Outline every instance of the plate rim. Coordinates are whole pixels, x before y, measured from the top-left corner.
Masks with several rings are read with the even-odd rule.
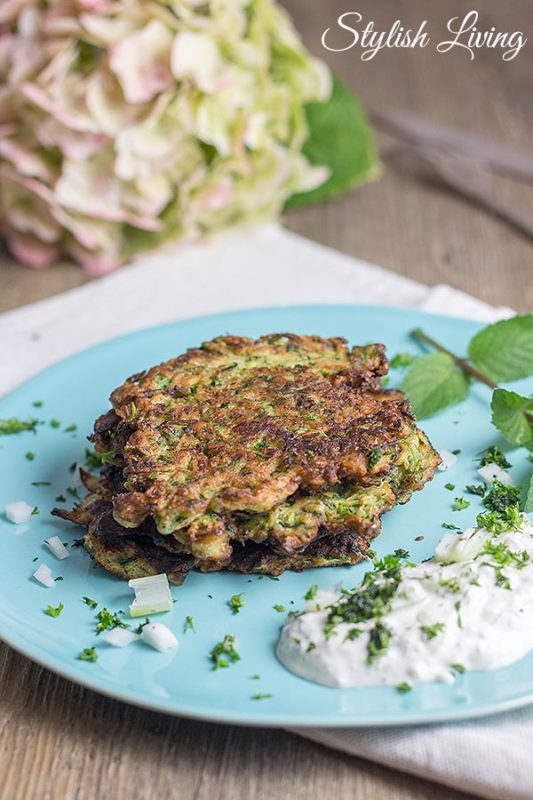
[[[315,727],[323,728],[406,727],[480,718],[519,708],[533,703],[533,685],[530,694],[498,701],[486,701],[471,708],[451,708],[432,712],[410,711],[393,712],[387,719],[367,717],[362,718],[340,717],[336,711],[332,718],[306,714],[295,723],[294,717],[276,713],[264,718],[253,712],[234,712],[222,709],[208,711],[186,703],[155,699],[149,700],[137,696],[131,691],[107,686],[102,679],[83,674],[80,670],[74,671],[54,656],[43,655],[39,647],[22,639],[10,626],[9,619],[0,617],[0,639],[20,654],[63,678],[106,697],[155,712],[221,724],[236,724],[251,727],[271,728],[284,727],[296,730]],[[373,310],[407,319],[411,315],[463,326],[483,325],[483,321],[426,311],[422,309],[381,304],[327,303],[310,303],[306,304],[271,306],[254,306],[183,318],[155,325],[146,326],[93,344],[51,364],[20,383],[0,397],[0,404],[24,392],[43,376],[58,369],[68,368],[69,363],[77,361],[115,344],[140,338],[182,325],[212,323],[218,319],[241,318],[258,313],[307,313],[311,311],[360,310],[367,312]]]

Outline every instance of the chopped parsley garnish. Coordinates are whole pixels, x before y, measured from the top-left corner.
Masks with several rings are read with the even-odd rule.
[[[483,453],[480,459],[480,463],[483,467],[488,464],[495,464],[503,469],[511,467],[512,465],[507,459],[501,449],[496,446],[493,446],[486,449]]]
[[[35,516],[40,514],[40,510],[39,510],[38,506],[34,506],[34,507],[31,513],[32,516]]]
[[[84,603],[92,609],[96,608],[98,604],[94,599],[90,598],[90,597],[85,596],[82,598]]]
[[[518,506],[520,497],[520,488],[506,485],[497,480],[492,483],[489,493],[483,498],[483,504],[493,512],[504,513],[509,507]]]
[[[463,674],[465,671],[465,666],[459,663],[455,663],[450,665],[451,670],[456,673],[459,674]]]
[[[273,609],[280,613],[284,613],[286,610],[285,606],[284,606],[280,604],[276,604],[272,607],[275,608]]]
[[[445,627],[444,623],[438,622],[434,624],[427,626],[421,626],[421,630],[425,635],[428,640],[430,640],[434,638],[444,631]]]
[[[344,642],[345,641],[349,641],[357,639],[363,632],[363,630],[359,628],[355,627],[351,627],[348,631],[345,636]]]
[[[310,586],[310,587],[303,598],[307,601],[312,601],[315,597],[318,591],[318,585],[314,584]]]
[[[40,408],[44,405],[43,401],[35,401],[31,404],[36,408]]]
[[[476,495],[482,497],[485,495],[486,489],[484,485],[472,485],[474,484],[465,486],[465,491],[471,494]]]
[[[444,487],[446,489],[450,491],[452,491],[455,489],[455,485],[451,483],[446,483]]]
[[[458,455],[462,453],[461,449],[455,449],[451,451],[452,454],[457,456]]]
[[[316,643],[311,641],[312,642],[309,642],[306,652],[308,653],[316,649]]]
[[[192,616],[186,616],[185,621],[183,627],[183,631],[184,635],[188,630],[190,630],[196,633],[194,625],[193,618]]]
[[[96,662],[98,658],[96,651],[94,647],[92,647],[83,649],[78,656],[79,660],[90,662]]]
[[[476,523],[477,527],[487,529],[490,533],[497,534],[511,530],[518,530],[521,524],[521,518],[518,506],[509,506],[501,513],[495,511],[478,514],[476,518]]]
[[[456,611],[457,619],[457,623],[458,627],[462,629],[463,627],[462,619],[460,614],[461,602],[457,601],[454,605]]]
[[[59,603],[59,605],[55,608],[49,604],[45,610],[45,613],[51,617],[56,618],[60,615],[64,608],[64,607],[63,603]]]
[[[243,593],[239,593],[232,596],[228,602],[228,604],[231,609],[233,614],[239,613],[240,609],[247,603],[242,599]]]
[[[329,614],[323,629],[327,638],[335,633],[335,626],[341,623],[350,623],[355,624],[384,616],[390,609],[390,605],[401,579],[401,571],[403,564],[409,555],[404,549],[398,549],[391,555],[386,555],[381,559],[374,559],[374,570],[366,573],[361,584],[353,590],[343,592],[337,604],[329,606]],[[378,621],[374,641],[371,634],[368,646],[373,658],[377,653],[378,642],[381,632]]]
[[[140,623],[139,624],[134,630],[133,632],[137,635],[141,635],[142,634],[142,630],[144,626],[150,623],[150,619],[149,618],[145,618],[144,622]]]
[[[35,458],[35,453],[31,451],[27,451],[29,452],[26,452],[25,457],[28,461],[33,461]]]
[[[524,550],[518,552],[512,551],[504,542],[496,543],[493,541],[489,541],[485,545],[480,554],[489,556],[491,560],[488,562],[483,562],[483,564],[493,567],[495,571],[495,582],[498,587],[510,590],[511,586],[510,579],[502,573],[504,567],[513,566],[518,569],[524,568],[529,562],[530,559],[528,551]]]
[[[405,682],[402,682],[396,686],[397,691],[402,694],[408,693],[408,692],[412,691],[412,687],[409,683]]]
[[[371,451],[368,458],[368,465],[370,469],[374,468],[380,460],[381,456],[381,448],[377,447],[372,450]]]
[[[49,424],[50,424],[50,427],[54,429],[57,429],[61,427],[61,425],[60,421],[56,419],[52,419]]]
[[[260,700],[267,699],[272,697],[272,694],[266,693],[256,693],[251,696],[251,699],[256,700]]]
[[[62,503],[66,502],[66,499],[64,495],[61,494],[57,496],[56,495],[55,502],[59,502]]]
[[[97,613],[96,617],[98,621],[96,627],[96,633],[98,634],[105,630],[109,630],[117,627],[128,628],[131,626],[119,618],[118,613],[111,613],[107,608],[103,608]]]
[[[31,483],[32,486],[50,486],[51,484],[50,482],[46,481],[36,481]]]
[[[456,497],[453,502],[452,509],[454,511],[458,511],[466,509],[470,506],[470,502],[464,498],[460,497]]]
[[[458,531],[462,529],[461,528],[455,525],[450,523],[446,522],[442,523],[442,528],[446,528],[445,529]]]
[[[384,625],[381,621],[378,621],[370,632],[367,648],[367,663],[372,664],[376,658],[383,656],[386,652],[388,648],[392,634],[391,630]]]
[[[230,663],[234,663],[240,660],[240,656],[235,647],[237,643],[236,637],[232,635],[226,635],[222,642],[217,643],[212,649],[210,653],[210,659],[214,665],[214,669],[225,668],[229,667]]]
[[[259,680],[261,676],[258,674],[256,673],[252,675],[251,674],[250,679],[255,680]]]
[[[451,592],[456,594],[460,592],[460,585],[457,579],[453,578],[447,579],[441,578],[439,581],[439,585]]]
[[[77,431],[78,425],[73,423],[66,427],[64,431],[65,432],[69,433]]]
[[[66,493],[70,496],[75,498],[79,500],[79,496],[78,491],[75,487],[72,487],[68,486],[70,487],[66,487]]]
[[[390,367],[394,369],[400,369],[405,368],[409,366],[416,360],[416,356],[410,353],[406,352],[400,352],[395,354],[390,361]]]
[[[7,435],[16,434],[28,430],[36,432],[35,431],[38,421],[34,419],[25,422],[17,418],[13,417],[8,419],[0,419],[0,435]]]

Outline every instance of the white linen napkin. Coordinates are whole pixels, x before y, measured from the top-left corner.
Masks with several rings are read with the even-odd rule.
[[[401,276],[344,255],[290,233],[275,224],[236,232],[210,243],[155,254],[109,276],[47,300],[0,315],[0,393],[4,393],[43,368],[93,344],[142,327],[213,312],[262,306],[327,303],[361,303],[398,305],[489,321],[510,315],[509,308],[494,308],[448,286],[427,287]],[[301,729],[294,732],[331,747],[488,798],[522,800],[533,798],[533,710],[529,708],[479,721],[410,728],[378,729]]]

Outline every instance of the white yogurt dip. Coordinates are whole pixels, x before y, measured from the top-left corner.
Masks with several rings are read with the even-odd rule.
[[[277,656],[290,671],[311,681],[335,687],[390,685],[408,688],[412,683],[436,680],[448,682],[465,670],[489,670],[512,663],[533,649],[533,525],[526,515],[516,514],[515,529],[498,532],[473,527],[460,534],[447,532],[437,547],[434,558],[418,565],[406,565],[405,560],[391,559],[388,568],[376,570],[352,591],[345,592],[337,587],[316,593],[304,612],[288,618],[282,630],[277,648]]]

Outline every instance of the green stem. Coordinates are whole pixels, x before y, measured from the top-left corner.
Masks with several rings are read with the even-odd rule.
[[[442,345],[430,337],[421,329],[418,328],[411,331],[410,335],[414,338],[427,344],[451,357],[455,364],[465,372],[493,389],[499,388],[497,384],[475,368],[464,359],[459,357]]]

